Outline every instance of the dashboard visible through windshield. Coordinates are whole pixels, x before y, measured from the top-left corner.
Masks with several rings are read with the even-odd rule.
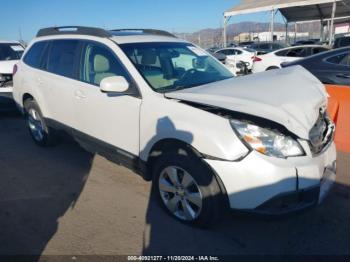
[[[219,81],[233,77],[233,74],[218,61],[209,55],[203,50],[188,43],[178,43],[162,42],[156,43],[153,42],[149,43],[133,43],[119,45],[132,62],[143,77],[156,92],[168,92],[188,88],[213,82]]]

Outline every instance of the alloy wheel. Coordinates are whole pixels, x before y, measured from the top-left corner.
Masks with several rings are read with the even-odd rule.
[[[158,185],[161,197],[163,202],[170,212],[177,217],[182,220],[186,221],[190,221],[194,220],[198,217],[200,213],[202,208],[203,200],[202,194],[198,185],[195,180],[188,172],[181,168],[176,166],[169,166],[164,169],[161,173],[159,177]]]
[[[27,119],[29,128],[31,133],[36,141],[42,141],[44,137],[44,130],[43,123],[42,119],[39,114],[35,109],[31,108],[30,108],[27,115]]]

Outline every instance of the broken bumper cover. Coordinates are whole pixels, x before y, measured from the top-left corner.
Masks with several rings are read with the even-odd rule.
[[[311,188],[287,193],[283,193],[280,195],[276,196],[262,204],[262,205],[251,211],[258,214],[267,215],[282,215],[300,211],[304,210],[317,205],[319,200],[320,189],[319,185]]]
[[[205,160],[211,167],[221,181],[227,196],[230,208],[236,210],[252,212],[264,214],[283,214],[300,210],[317,205],[326,197],[335,180],[336,172],[336,152],[334,143],[332,143],[323,153],[316,157],[309,156],[286,159],[280,159],[268,157],[253,151],[241,161],[233,162],[227,161]]]
[[[320,185],[287,193],[283,193],[267,201],[255,209],[254,210],[255,213],[263,214],[268,215],[280,215],[287,214],[304,210],[317,205],[324,201],[326,197],[331,189],[335,181],[336,175],[336,160],[333,163],[325,168],[323,176],[320,182]]]

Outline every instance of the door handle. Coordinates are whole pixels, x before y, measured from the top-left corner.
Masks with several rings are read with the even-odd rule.
[[[336,76],[340,78],[346,78],[346,79],[350,78],[350,75],[342,74],[337,74]]]
[[[81,99],[82,99],[86,98],[86,96],[83,91],[79,90],[76,90],[75,93],[76,98]]]

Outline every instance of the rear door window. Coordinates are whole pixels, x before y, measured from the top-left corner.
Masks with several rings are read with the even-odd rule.
[[[76,78],[75,70],[74,70],[78,56],[80,55],[80,49],[79,40],[54,40],[51,44],[47,64],[47,70],[52,73],[71,78]]]
[[[286,56],[291,57],[306,57],[308,54],[308,48],[296,48],[289,50],[286,54]]]
[[[28,51],[23,59],[24,63],[35,68],[40,68],[41,60],[43,52],[48,43],[47,41],[40,41],[42,42],[38,42],[34,43]]]
[[[225,50],[221,50],[216,53],[220,53],[226,55],[234,55],[235,53],[236,52],[232,49],[223,49]]]
[[[288,51],[289,50],[283,50],[276,52],[275,55],[278,56],[286,56],[286,55]]]
[[[333,64],[341,65],[346,66],[350,66],[350,53],[346,53],[344,54],[338,55],[328,58],[326,61]]]

